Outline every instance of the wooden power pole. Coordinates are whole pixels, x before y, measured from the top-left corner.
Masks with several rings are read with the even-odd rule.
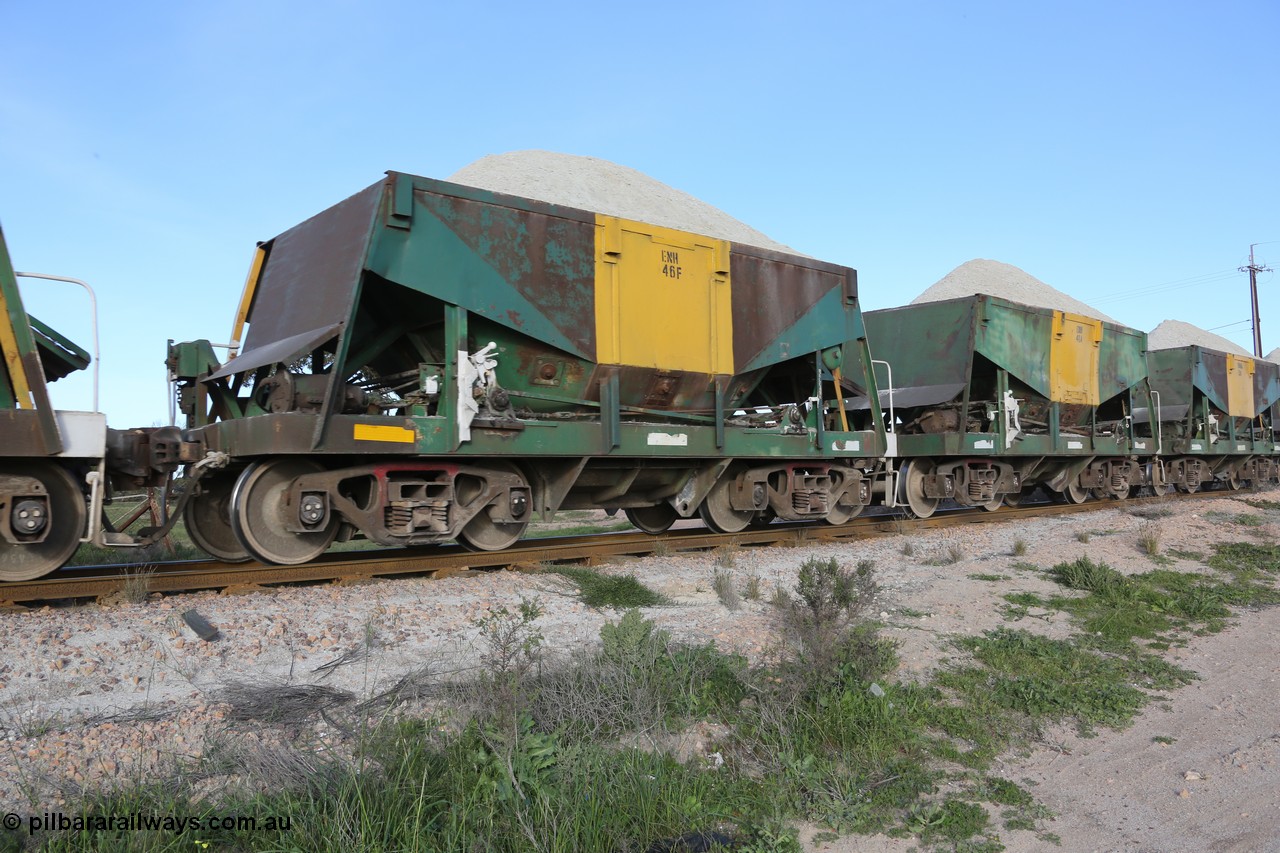
[[[1254,354],[1256,358],[1262,358],[1263,354],[1262,350],[1257,287],[1257,273],[1262,272],[1269,272],[1272,268],[1259,266],[1254,260],[1254,248],[1259,244],[1250,244],[1250,260],[1248,266],[1239,268],[1241,272],[1245,271],[1249,272],[1252,309],[1252,322],[1254,345]]]

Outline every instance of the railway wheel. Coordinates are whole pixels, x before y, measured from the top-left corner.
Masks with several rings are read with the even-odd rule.
[[[923,486],[925,478],[933,474],[935,469],[934,463],[927,459],[916,459],[905,463],[898,478],[897,495],[897,502],[908,506],[911,512],[918,518],[929,518],[935,511],[941,499],[925,497]]]
[[[299,533],[288,529],[289,522],[296,522],[297,509],[287,504],[289,486],[296,477],[325,470],[317,463],[308,459],[284,457],[256,462],[244,470],[237,480],[231,494],[230,520],[234,534],[249,555],[265,563],[291,565],[308,562],[323,553],[334,540],[338,528],[337,517],[332,515],[322,529]]]
[[[18,538],[35,535],[47,529],[43,541],[17,545],[0,535],[0,581],[25,581],[40,577],[61,567],[75,552],[86,529],[87,510],[83,492],[76,480],[61,465],[45,462],[11,463],[0,469],[0,476],[8,475],[39,480],[47,500],[25,500],[19,497],[7,513],[11,530],[6,532]]]
[[[1238,471],[1234,471],[1225,479],[1225,485],[1228,490],[1233,491],[1237,491],[1241,489],[1243,485],[1243,481]]]
[[[1089,490],[1089,494],[1094,498],[1098,500],[1104,500],[1111,498],[1118,500],[1127,500],[1130,496],[1132,491],[1132,487],[1126,487],[1123,491],[1115,493],[1099,488]]]
[[[756,514],[754,510],[742,511],[734,509],[730,502],[730,494],[734,478],[728,477],[717,482],[699,507],[699,514],[708,527],[717,533],[737,533],[747,528],[752,522]]]
[[[1014,508],[1020,507],[1032,493],[1035,487],[1033,486],[1017,492],[1010,493],[1003,495],[1003,502],[1007,507]]]
[[[624,514],[631,524],[647,534],[658,535],[668,530],[679,517],[677,512],[671,504],[664,502],[648,507],[637,507],[624,509]]]
[[[840,499],[833,503],[828,513],[825,517],[826,522],[833,525],[843,525],[861,513],[863,506],[853,500],[847,491],[842,494]]]
[[[186,530],[195,545],[212,556],[225,562],[245,562],[251,557],[233,531],[231,519],[231,495],[237,479],[232,476],[220,476],[202,479],[196,487],[199,491],[190,498],[183,512],[183,518]]]
[[[493,519],[486,508],[481,510],[463,526],[457,537],[458,543],[468,550],[475,552],[499,551],[509,547],[519,540],[527,528],[529,515],[527,511],[523,520],[515,522],[500,522]],[[459,479],[457,496],[460,504],[470,505],[488,489],[488,484],[476,478]],[[523,477],[512,466],[509,470],[524,482]]]
[[[990,512],[995,512],[1004,506],[1004,496],[998,496],[991,501],[980,505],[983,510]]]
[[[1057,494],[1060,500],[1064,503],[1077,505],[1085,502],[1090,497],[1090,490],[1080,485],[1077,481],[1073,481],[1062,491]]]

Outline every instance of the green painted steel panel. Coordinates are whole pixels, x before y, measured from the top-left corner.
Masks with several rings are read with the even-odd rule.
[[[1226,354],[1193,346],[1152,351],[1147,354],[1152,390],[1159,392],[1162,407],[1167,406],[1192,404],[1197,391],[1209,399],[1215,407],[1225,412],[1228,406],[1226,363]]]

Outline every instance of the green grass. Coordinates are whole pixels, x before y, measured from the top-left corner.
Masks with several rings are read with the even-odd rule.
[[[1265,519],[1260,515],[1251,513],[1233,513],[1216,510],[1205,512],[1204,516],[1207,520],[1222,521],[1246,527],[1260,527],[1265,523]]]
[[[1151,699],[1148,694],[1133,685],[1138,682],[1154,689],[1169,689],[1193,680],[1193,673],[1169,665],[1150,653],[1114,655],[1090,648],[1085,643],[1046,638],[1026,631],[999,628],[979,636],[958,639],[955,646],[971,654],[978,665],[965,666],[942,674],[938,681],[979,705],[1014,713],[1028,719],[1074,723],[1082,733],[1092,733],[1097,726],[1122,727]]]
[[[635,530],[634,526],[625,520],[594,523],[588,523],[565,526],[550,526],[542,527],[532,523],[524,538],[533,539],[564,536],[564,537]]]
[[[624,609],[658,606],[669,603],[665,597],[643,584],[633,575],[606,575],[593,570],[579,567],[557,566],[552,568],[551,572],[566,577],[576,585],[581,600],[589,607]]]
[[[1049,575],[1066,587],[1090,593],[1083,597],[1055,596],[1044,605],[1069,612],[1079,619],[1084,629],[1113,646],[1122,646],[1136,639],[1154,639],[1173,628],[1212,631],[1223,629],[1231,607],[1280,604],[1280,594],[1271,580],[1280,569],[1280,548],[1244,543],[1217,545],[1208,565],[1218,570],[1218,577],[1160,569],[1125,577],[1105,564],[1095,564],[1086,558],[1054,566]]]
[[[439,684],[441,718],[388,715],[343,719],[330,736],[346,738],[340,750],[292,744],[311,768],[287,778],[260,778],[274,763],[259,760],[240,786],[211,806],[206,781],[240,775],[215,748],[183,773],[112,793],[91,793],[75,813],[287,816],[288,830],[51,834],[37,839],[48,851],[265,849],[321,851],[435,850],[554,851],[641,850],[689,832],[717,830],[751,851],[799,850],[792,822],[804,820],[838,831],[918,836],[921,850],[997,851],[999,830],[1032,831],[1045,847],[1058,841],[1045,827],[1054,816],[1026,788],[992,774],[997,756],[1029,746],[1047,722],[1067,722],[1088,735],[1103,727],[1124,727],[1149,702],[1195,677],[1151,652],[1190,631],[1218,630],[1234,608],[1279,602],[1280,547],[1235,543],[1214,547],[1206,575],[1158,569],[1130,576],[1084,558],[1052,567],[1046,574],[1069,591],[1052,597],[1023,592],[1004,596],[1011,606],[1066,612],[1081,631],[1072,639],[1053,639],[1010,627],[952,640],[962,658],[926,683],[898,683],[896,649],[865,618],[843,618],[871,585],[872,566],[812,565],[778,609],[786,630],[778,653],[755,665],[710,645],[681,645],[634,609],[600,630],[600,645],[554,662],[541,658],[537,603],[480,619],[483,670],[474,682]],[[629,608],[660,603],[661,597],[631,576],[608,576],[583,568],[558,567],[591,606]],[[652,748],[653,739],[689,739],[694,723],[711,739],[685,763]],[[822,614],[831,630],[815,631],[811,622]]]

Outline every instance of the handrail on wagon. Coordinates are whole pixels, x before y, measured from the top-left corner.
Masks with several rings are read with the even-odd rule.
[[[1157,443],[1156,454],[1161,456],[1163,451],[1162,442],[1162,423],[1161,414],[1160,395],[1158,391],[1151,390],[1150,394],[1155,405],[1156,415],[1154,422],[1155,428],[1155,434]]]
[[[31,278],[69,283],[82,287],[88,293],[91,305],[92,343],[93,350],[92,355],[93,374],[92,411],[99,412],[99,387],[100,365],[98,326],[98,318],[96,296],[92,288],[84,281],[74,278],[41,273],[21,272],[15,270],[13,274],[17,277]]]
[[[894,423],[895,418],[893,397],[894,399],[894,393],[891,364],[888,361],[871,359],[872,365],[884,365],[886,369],[887,377],[889,401],[889,417],[886,427],[886,432],[890,433],[895,432]]]

